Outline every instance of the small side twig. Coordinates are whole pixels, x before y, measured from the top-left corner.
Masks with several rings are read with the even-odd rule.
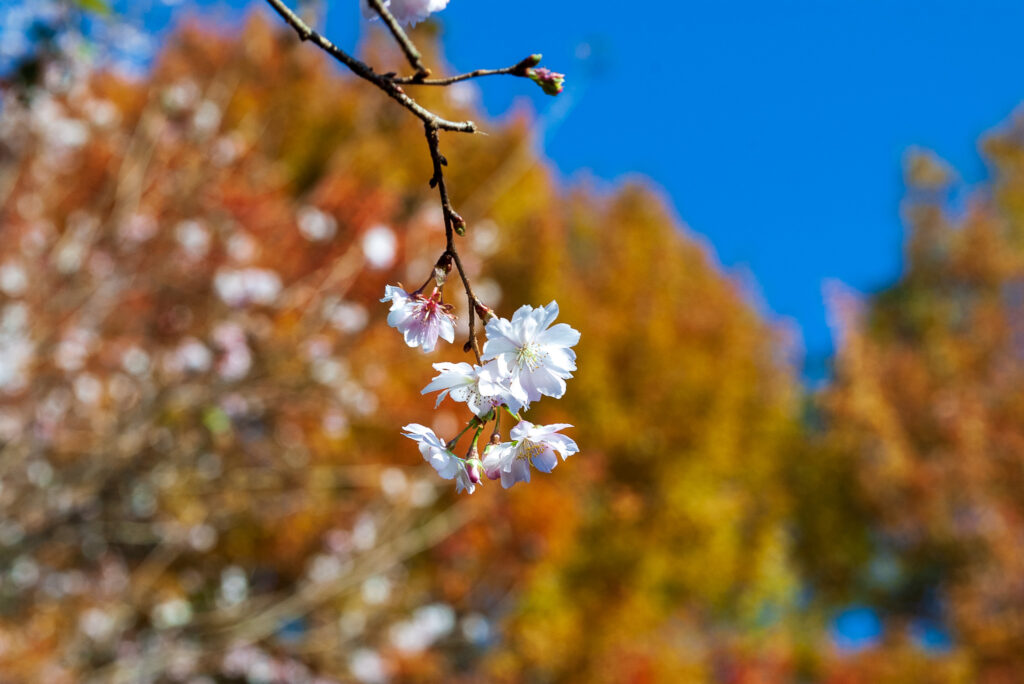
[[[528,70],[540,63],[541,54],[531,54],[516,64],[508,67],[497,69],[479,69],[458,75],[448,77],[431,79],[422,78],[419,74],[404,77],[394,76],[389,79],[394,83],[401,84],[433,86],[446,86],[463,81],[487,76],[508,75],[526,77]],[[368,0],[373,2],[378,0]]]

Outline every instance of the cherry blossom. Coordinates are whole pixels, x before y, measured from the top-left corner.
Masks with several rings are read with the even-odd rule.
[[[432,13],[443,10],[447,5],[449,0],[383,0],[383,4],[400,23],[412,26],[424,20]],[[373,10],[364,1],[363,6],[364,17],[372,18],[376,16]]]
[[[456,402],[465,402],[474,414],[481,417],[485,416],[494,408],[507,404],[512,411],[517,411],[522,407],[521,403],[511,392],[508,379],[499,372],[496,360],[482,366],[478,366],[463,362],[459,363],[436,363],[432,366],[440,373],[420,393],[425,394],[440,390],[435,409],[447,395]]]
[[[563,322],[549,328],[559,313],[557,302],[553,301],[546,306],[534,308],[526,304],[516,311],[511,320],[494,317],[486,325],[487,340],[483,348],[482,361],[497,360],[499,373],[510,376],[510,391],[525,406],[545,395],[556,398],[563,396],[566,388],[565,380],[572,377],[572,371],[576,370],[576,354],[570,348],[579,342],[580,333]]]
[[[403,333],[406,344],[413,348],[421,347],[424,352],[430,352],[434,350],[439,337],[450,343],[454,340],[454,319],[450,313],[450,307],[442,303],[439,290],[435,289],[429,299],[418,293],[409,294],[400,287],[387,285],[382,302],[390,301],[392,305],[388,317],[388,324]]]
[[[559,434],[561,430],[572,426],[568,424],[554,424],[540,427],[524,419],[510,431],[510,438],[514,441],[488,446],[483,459],[483,467],[489,479],[496,479],[500,477],[502,485],[506,489],[521,481],[530,482],[530,463],[541,472],[550,473],[558,463],[557,455],[561,455],[563,460],[579,451],[575,442],[569,437]]]

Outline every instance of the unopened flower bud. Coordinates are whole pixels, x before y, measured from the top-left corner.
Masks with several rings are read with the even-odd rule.
[[[539,68],[531,68],[526,70],[526,75],[543,89],[545,93],[553,96],[562,93],[565,78],[564,74],[553,72],[546,68],[541,67]]]
[[[450,211],[450,216],[453,228],[458,235],[465,235],[467,225],[465,220],[459,214],[454,211]]]
[[[518,75],[525,75],[528,70],[539,65],[542,58],[542,53],[534,53],[521,60],[514,68],[514,72]]]
[[[474,307],[477,314],[485,324],[492,319],[497,317],[494,311],[482,303],[479,299],[474,299]]]
[[[481,474],[483,471],[481,462],[477,457],[466,461],[466,468],[470,481],[478,485],[481,481]]]

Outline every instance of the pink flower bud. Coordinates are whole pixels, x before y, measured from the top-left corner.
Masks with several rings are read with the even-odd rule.
[[[481,481],[482,463],[477,459],[471,459],[466,462],[466,468],[470,481],[478,485]]]
[[[564,74],[553,72],[548,69],[543,67],[531,68],[526,70],[526,75],[543,89],[545,93],[554,96],[562,92],[565,78]]]

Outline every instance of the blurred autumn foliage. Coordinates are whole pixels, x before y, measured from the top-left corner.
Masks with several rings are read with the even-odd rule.
[[[400,425],[417,420],[450,435],[458,426],[456,408],[419,395],[431,374],[421,355],[384,324],[383,285],[422,282],[444,244],[441,213],[426,182],[432,172],[419,125],[373,90],[346,77],[280,27],[255,17],[234,37],[187,28],[176,33],[144,83],[91,72],[5,100],[0,118],[0,454],[0,682],[233,682],[1014,682],[1024,669],[1024,127],[1013,124],[985,144],[997,180],[962,211],[950,207],[951,172],[923,153],[909,163],[907,274],[893,288],[861,301],[835,288],[838,348],[833,381],[814,395],[801,388],[788,343],[644,185],[562,187],[536,152],[528,114],[485,124],[490,136],[444,136],[453,202],[470,224],[462,256],[482,298],[498,310],[559,299],[563,318],[581,331],[580,371],[562,402],[539,404],[535,420],[572,422],[582,452],[550,474],[506,492],[493,483],[458,499],[399,434]],[[830,634],[830,616],[853,601],[871,605],[885,626],[879,643],[857,652],[840,648]],[[470,86],[421,93],[428,107],[481,122]],[[386,44],[368,44],[372,64],[398,66]],[[464,360],[456,344],[432,354],[430,360]],[[950,635],[940,647],[919,636],[926,627]]]

